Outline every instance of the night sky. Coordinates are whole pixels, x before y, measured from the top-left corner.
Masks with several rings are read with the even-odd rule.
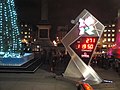
[[[48,0],[49,4],[48,8],[49,10],[48,21],[53,25],[69,25],[71,20],[71,19],[75,19],[84,9],[86,9],[94,16],[99,20],[102,22],[107,21],[113,20],[117,15],[117,11],[120,7],[120,1],[118,0]],[[40,1],[42,0],[15,0],[17,10],[19,19],[22,21],[33,24],[38,24],[40,21]]]

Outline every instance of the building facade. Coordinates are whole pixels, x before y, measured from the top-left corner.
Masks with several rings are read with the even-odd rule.
[[[113,23],[109,23],[111,24],[105,24],[105,30],[104,30],[98,45],[98,48],[101,49],[97,51],[103,52],[103,53],[108,51],[110,47],[111,48],[115,45],[116,37],[117,30],[116,29],[116,25]]]
[[[22,43],[29,43],[33,41],[33,31],[30,25],[26,24],[21,24],[21,35]]]
[[[25,52],[32,52],[32,46],[31,46],[33,42],[35,37],[34,38],[35,34],[34,36],[35,33],[35,30],[32,29],[34,28],[30,27],[32,26],[26,23],[23,23],[19,26],[21,26],[21,38],[23,50]]]

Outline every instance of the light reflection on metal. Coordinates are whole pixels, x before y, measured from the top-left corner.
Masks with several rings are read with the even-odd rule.
[[[74,21],[75,26],[72,28],[62,40],[63,45],[64,45],[71,57],[71,59],[63,75],[65,76],[63,77],[77,78],[78,81],[82,79],[80,78],[84,78],[85,81],[92,81],[94,85],[95,84],[98,84],[103,81],[102,80],[98,75],[93,69],[90,65],[91,57],[94,55],[92,54],[90,58],[88,66],[86,63],[85,65],[85,63],[75,51],[71,46],[71,45],[79,39],[83,37],[91,37],[91,36],[96,38],[96,37],[98,38],[96,42],[98,42],[100,37],[101,37],[102,34],[104,29],[105,28],[103,24],[102,24],[93,16],[86,10],[83,10],[83,11]],[[82,27],[82,28],[84,31],[81,35],[80,33],[81,27],[79,22],[81,21],[79,20],[83,20],[86,24],[88,23],[84,20],[88,19],[89,18],[93,19],[92,23],[90,22],[88,26],[91,25],[92,25],[92,34],[88,32],[90,31],[89,26],[88,29]],[[92,53],[94,53],[95,49],[97,45],[97,43],[94,48],[94,51],[92,47],[92,52],[90,51]],[[86,30],[88,31],[85,31]]]

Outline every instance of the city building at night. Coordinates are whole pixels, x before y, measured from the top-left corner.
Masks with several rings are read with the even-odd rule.
[[[32,41],[33,41],[33,31],[31,26],[27,24],[21,24],[21,36],[22,42],[29,43]]]
[[[119,18],[120,16],[120,10],[118,10],[118,15],[116,19],[115,18],[114,22],[110,22],[105,24],[105,30],[104,30],[101,38],[98,46],[100,50],[100,52],[106,53],[109,52],[114,52],[114,48],[118,48],[120,43],[119,40],[120,33],[119,35],[120,32],[119,27],[120,22],[119,24],[120,20]]]
[[[113,23],[109,23],[111,24],[105,24],[105,30],[104,30],[99,43],[99,46],[101,50],[99,51],[103,52],[107,52],[108,49],[113,47],[115,44],[116,39],[116,35],[117,31],[116,33],[117,29],[116,31],[116,25]]]
[[[111,54],[116,58],[120,59],[120,8],[118,11],[118,15],[116,21],[116,37],[115,35],[116,38],[114,47],[111,48]],[[118,62],[119,62],[119,61],[118,60]]]

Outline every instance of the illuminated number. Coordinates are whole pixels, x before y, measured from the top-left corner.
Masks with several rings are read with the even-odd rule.
[[[87,38],[86,41],[86,43],[89,43],[89,38]]]
[[[93,49],[94,45],[92,44],[88,44],[87,47],[87,49]]]
[[[86,47],[86,44],[82,44],[82,49],[86,49],[87,45]]]
[[[93,37],[93,43],[97,42],[96,41],[95,37],[94,39]]]
[[[86,41],[86,43],[95,43],[96,41],[96,39],[94,38],[87,38]]]
[[[86,43],[93,43],[93,38],[87,38],[86,41]]]
[[[92,43],[92,38],[88,39],[90,40],[89,43]]]
[[[77,44],[77,45],[76,49],[80,49],[80,44]]]

